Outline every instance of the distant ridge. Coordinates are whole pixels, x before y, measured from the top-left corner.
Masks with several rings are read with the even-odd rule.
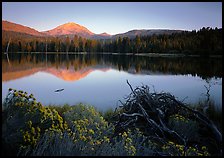
[[[151,29],[149,30],[144,29],[140,30],[132,30],[125,33],[117,34],[112,37],[115,38],[122,37],[126,37],[133,38],[137,36],[135,35],[142,36],[151,36],[155,34],[155,35],[166,34],[168,35],[174,33],[180,33],[184,30],[177,30],[161,29]]]
[[[15,32],[24,33],[37,36],[44,36],[46,35],[42,32],[40,32],[32,28],[18,24],[7,21],[2,21],[2,30],[5,31],[11,31]]]
[[[83,37],[89,39],[115,39],[119,37],[125,37],[134,38],[137,36],[135,35],[144,36],[151,36],[155,34],[155,35],[166,34],[168,35],[174,33],[180,33],[185,30],[179,30],[159,29],[139,29],[131,30],[127,32],[114,35],[106,34],[108,33],[104,32],[100,34],[96,34],[92,32],[85,27],[76,23],[72,22],[69,22],[58,26],[53,29],[46,31],[40,32],[32,28],[18,24],[6,21],[2,21],[2,31],[6,31],[4,33],[5,35],[8,31],[12,34],[14,32],[37,36],[63,36],[68,35],[66,36],[72,37],[75,35]]]

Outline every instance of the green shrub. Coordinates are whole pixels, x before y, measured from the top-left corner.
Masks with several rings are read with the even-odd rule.
[[[46,107],[50,108],[52,111],[54,109],[58,112],[60,116],[64,115],[62,114],[70,110],[71,108],[71,106],[67,104],[66,104],[62,106],[50,105]]]
[[[118,110],[114,110],[111,108],[103,112],[100,112],[101,116],[103,116],[104,119],[109,122],[112,123],[116,121],[117,121],[117,117],[116,116],[120,113],[122,112]]]
[[[162,146],[162,150],[163,154],[165,154],[171,156],[210,156],[209,152],[208,151],[206,146],[202,146],[201,148],[190,146],[186,146],[186,147],[183,145],[173,143],[175,142],[170,141],[168,142]]]
[[[32,150],[31,155],[39,156],[42,155],[52,155],[56,156],[60,155],[75,156],[119,156],[142,155],[148,155],[154,151],[150,148],[146,147],[146,138],[141,134],[139,130],[133,131],[128,130],[125,132],[113,137],[114,130],[114,126],[112,124],[108,125],[108,123],[94,107],[81,104],[70,107],[72,108],[63,114],[63,118],[68,124],[68,130],[62,134],[45,132],[44,135],[37,144],[36,147]]]
[[[79,152],[75,150],[75,144],[71,138],[71,137],[67,131],[65,131],[62,133],[54,131],[46,131],[41,138],[37,143],[38,144],[34,147],[36,148],[27,148],[25,152],[23,153],[29,153],[29,155],[34,156],[76,156],[80,153]]]
[[[175,131],[184,138],[188,138],[190,140],[197,139],[198,135],[197,132],[198,134],[198,125],[196,121],[192,120],[189,119],[184,117],[184,116],[177,114],[173,115],[172,114],[169,118],[169,120],[168,124],[170,128],[171,126],[171,129]]]
[[[46,130],[53,130],[62,131],[66,128],[66,124],[64,123],[62,118],[56,110],[43,107],[41,103],[36,101],[32,94],[28,95],[22,91],[18,91],[10,89],[8,94],[3,104],[4,110],[4,115],[2,127],[2,137],[4,144],[7,148],[11,148],[16,154],[20,149],[20,153],[29,146],[34,147],[41,136]]]
[[[76,146],[82,155],[86,155],[86,154],[90,155],[94,154],[96,150],[104,141],[108,141],[109,139],[108,137],[113,134],[113,129],[112,125],[108,125],[108,123],[96,110],[93,106],[84,105],[82,104],[77,104],[79,105],[72,106],[71,110],[66,112],[63,116],[68,125],[72,132],[72,138],[74,142],[75,143],[80,145]]]

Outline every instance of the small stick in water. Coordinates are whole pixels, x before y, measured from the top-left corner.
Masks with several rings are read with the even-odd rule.
[[[55,90],[55,92],[60,92],[64,90],[65,89],[59,89]]]

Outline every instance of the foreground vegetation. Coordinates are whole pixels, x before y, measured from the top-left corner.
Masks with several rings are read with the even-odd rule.
[[[221,145],[218,138],[214,137],[212,129],[205,125],[193,115],[190,112],[182,113],[181,103],[177,101],[181,109],[176,109],[167,106],[166,101],[160,100],[164,103],[161,107],[161,101],[158,105],[153,105],[155,100],[147,103],[143,101],[159,95],[166,100],[166,95],[172,98],[168,93],[158,94],[150,93],[147,91],[140,93],[147,89],[147,87],[139,87],[131,93],[121,108],[114,110],[109,110],[103,113],[97,111],[94,107],[86,105],[80,104],[73,106],[66,105],[61,107],[53,106],[44,106],[34,98],[32,94],[28,95],[26,92],[10,89],[6,98],[3,104],[2,119],[2,150],[4,155],[24,155],[41,156],[45,155],[56,156],[62,155],[64,156],[93,155],[102,156],[106,155],[113,156],[117,155],[122,156],[146,155],[151,156],[198,156],[221,155]],[[201,114],[199,118],[203,118],[204,122],[207,118],[205,115]],[[211,121],[207,120],[206,125],[213,125]],[[184,140],[184,143],[173,137],[178,135],[179,140]],[[197,110],[195,114],[200,115]],[[146,95],[142,98],[141,94]],[[172,103],[173,107],[177,105]],[[156,109],[159,111],[154,111]]]

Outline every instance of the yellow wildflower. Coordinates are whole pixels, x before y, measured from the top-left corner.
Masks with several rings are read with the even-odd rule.
[[[135,155],[136,151],[136,149],[133,145],[131,146],[130,147],[131,151],[133,152],[132,155]]]
[[[94,134],[94,132],[91,128],[89,131],[90,134]]]
[[[96,142],[97,145],[100,145],[101,143],[98,139]]]
[[[122,137],[127,137],[127,133],[125,131],[122,135]]]
[[[127,138],[126,141],[127,142],[132,142],[131,138]]]
[[[33,126],[31,129],[32,134],[36,135],[35,134],[35,128]]]
[[[199,153],[198,152],[198,156],[203,156],[203,154]]]
[[[202,150],[206,150],[206,146],[202,146]]]
[[[104,136],[105,143],[106,142],[108,142],[109,144],[110,141],[108,137]]]
[[[40,132],[40,128],[38,127],[37,126],[37,131]]]
[[[175,142],[169,141],[168,143],[173,145],[174,143]]]
[[[28,121],[27,123],[30,128],[31,128],[32,124],[32,121]]]

